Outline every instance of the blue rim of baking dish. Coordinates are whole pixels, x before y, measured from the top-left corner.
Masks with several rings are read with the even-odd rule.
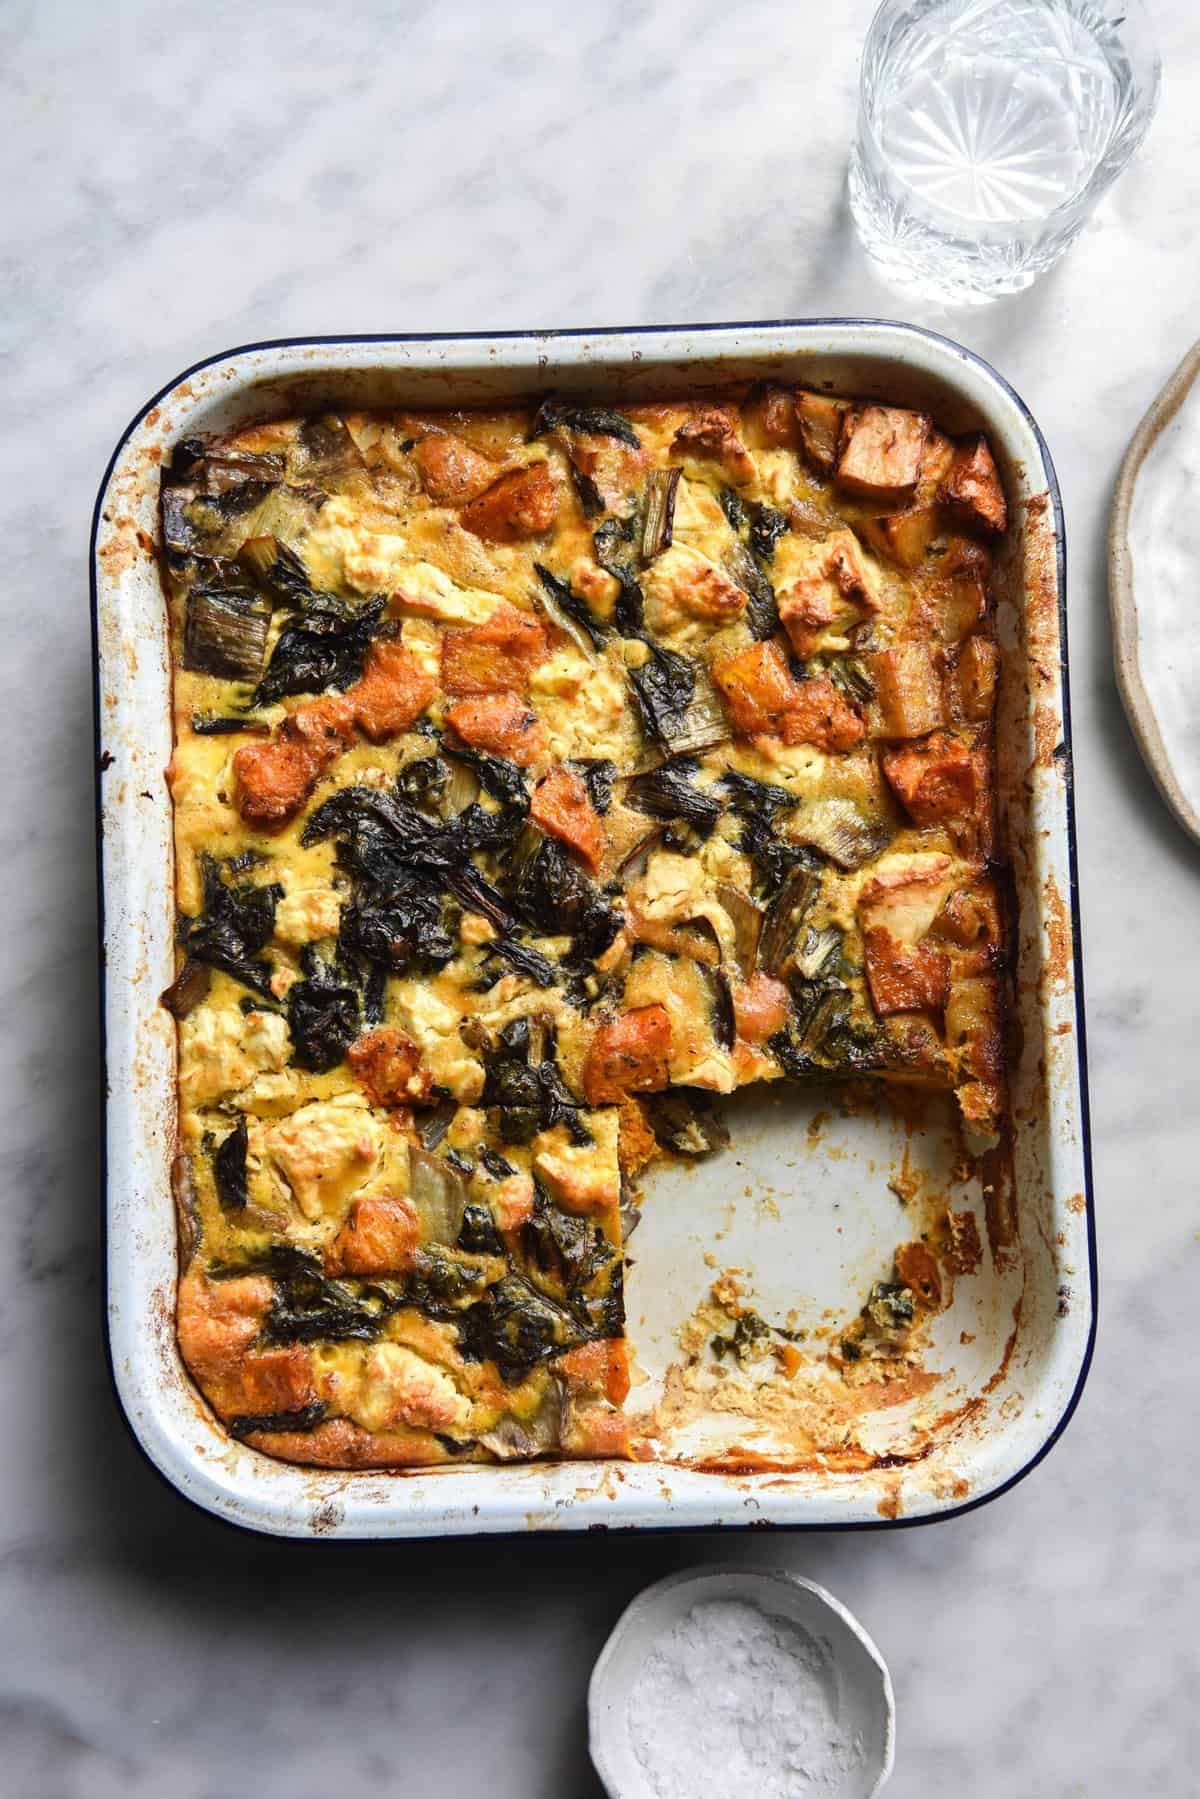
[[[104,1274],[101,1295],[105,1359],[119,1414],[141,1457],[165,1486],[192,1507],[231,1530],[279,1542],[311,1541],[222,1516],[180,1489],[149,1452],[125,1409],[115,1371],[109,1328],[106,973],[103,857],[99,613],[97,545],[109,483],[121,453],[153,408],[190,377],[221,362],[256,352],[328,345],[552,341],[585,338],[657,336],[674,331],[702,333],[796,327],[882,327],[935,342],[982,370],[1016,406],[1037,441],[1054,522],[1062,734],[1055,756],[1065,787],[1074,1007],[1089,1283],[1089,1329],[1073,1389],[1053,1427],[1027,1462],[994,1487],[955,1506],[918,1515],[853,1520],[843,1523],[760,1520],[738,1523],[591,1525],[582,1530],[666,1535],[702,1530],[859,1531],[926,1526],[964,1515],[994,1501],[1023,1481],[1053,1450],[1074,1416],[1090,1372],[1097,1333],[1099,1296],[1077,850],[1067,608],[1065,526],[1059,482],[1046,440],[1031,410],[1013,386],[982,356],[942,333],[901,320],[847,316],[825,316],[680,324],[488,331],[316,334],[259,340],[234,346],[193,362],[156,391],[137,412],[116,443],[103,474],[93,510],[89,554],[99,968],[101,1239]],[[364,1545],[381,1538],[336,1539]],[[486,1533],[523,1539],[527,1532]]]

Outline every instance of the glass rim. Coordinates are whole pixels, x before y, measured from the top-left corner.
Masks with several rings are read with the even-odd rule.
[[[1128,56],[1137,92],[1135,104],[1124,107],[1114,121],[1108,139],[1089,176],[1072,195],[1058,202],[1049,212],[1035,215],[1039,229],[1084,205],[1090,210],[1124,171],[1146,137],[1158,107],[1162,84],[1162,59],[1145,0],[1088,0],[1089,9],[1104,17],[1114,29]],[[875,127],[873,111],[867,95],[867,64],[878,36],[892,24],[903,21],[906,15],[927,15],[952,0],[879,0],[864,37],[859,66],[857,137],[867,138],[881,161],[887,159]],[[1120,28],[1132,20],[1145,35],[1145,42],[1136,48],[1125,43]],[[992,5],[1004,4],[1004,0],[989,0]]]

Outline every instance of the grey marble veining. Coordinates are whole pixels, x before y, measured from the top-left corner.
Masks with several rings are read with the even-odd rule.
[[[592,1659],[623,1603],[649,1578],[715,1555],[782,1563],[824,1581],[859,1612],[892,1663],[900,1716],[895,1799],[1184,1799],[1198,1790],[1196,1185],[1199,856],[1163,811],[1127,731],[1112,684],[1103,555],[1105,512],[1121,450],[1151,396],[1198,330],[1200,26],[1190,0],[1157,0],[1167,81],[1147,146],[1062,266],[1028,296],[964,318],[912,306],[874,283],[851,237],[841,185],[868,0],[842,4],[344,5],[11,0],[0,10],[3,402],[0,456],[4,910],[0,942],[3,1209],[0,1214],[0,1794],[18,1799],[315,1799],[332,1791],[558,1799],[597,1793],[584,1748],[583,1696]],[[847,312],[907,316],[957,334],[1000,366],[1039,416],[1060,469],[1068,524],[1077,780],[1103,1287],[1100,1347],[1079,1415],[1050,1459],[1016,1491],[982,1512],[922,1531],[778,1538],[551,1539],[387,1548],[274,1545],[241,1537],[191,1512],[143,1465],[115,1415],[100,1331],[96,994],[86,542],[91,501],[115,436],[148,394],[193,360],[237,342],[289,333],[660,322]]]

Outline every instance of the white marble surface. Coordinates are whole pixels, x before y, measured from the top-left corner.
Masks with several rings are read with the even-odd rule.
[[[781,1563],[825,1582],[859,1612],[891,1661],[900,1711],[895,1799],[1181,1799],[1198,1791],[1196,1196],[1199,855],[1168,818],[1138,760],[1112,686],[1103,555],[1104,515],[1121,450],[1150,397],[1199,329],[1200,24],[1191,0],[1156,0],[1167,81],[1149,144],[1062,267],[1031,294],[974,317],[942,317],[889,295],[868,276],[847,224],[842,185],[858,53],[871,2],[469,5],[8,0],[0,11],[5,375],[2,420],[5,897],[0,942],[5,1110],[0,1258],[0,1791],[27,1799],[316,1799],[332,1791],[555,1799],[597,1793],[583,1745],[585,1677],[620,1606],[651,1577],[715,1555]],[[100,1340],[90,683],[85,554],[91,498],[116,435],[146,396],[188,362],[239,341],[291,333],[717,320],[843,312],[909,316],[954,332],[999,364],[1041,418],[1062,478],[1070,541],[1073,688],[1103,1295],[1099,1347],[1089,1388],[1067,1437],[1028,1482],[986,1510],[928,1529],[862,1535],[513,1541],[390,1549],[274,1546],[240,1537],[189,1511],[140,1462],[114,1412]]]

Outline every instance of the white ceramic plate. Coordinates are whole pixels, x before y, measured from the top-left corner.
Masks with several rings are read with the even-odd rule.
[[[610,1799],[652,1799],[652,1791],[634,1750],[628,1727],[630,1701],[653,1643],[699,1603],[714,1600],[745,1600],[769,1616],[781,1617],[797,1625],[828,1651],[835,1674],[839,1725],[846,1736],[861,1740],[860,1764],[829,1794],[829,1799],[875,1799],[891,1774],[895,1748],[895,1705],[890,1675],[877,1647],[848,1610],[822,1587],[785,1572],[737,1567],[713,1567],[676,1573],[645,1590],[626,1608],[596,1664],[589,1687],[589,1744],[593,1762]]]
[[[1110,529],[1110,589],[1116,674],[1122,698],[1142,754],[1164,797],[1186,830],[1200,842],[1200,659],[1196,647],[1197,586],[1200,580],[1200,345],[1194,345],[1144,417],[1124,459],[1114,501]]]

